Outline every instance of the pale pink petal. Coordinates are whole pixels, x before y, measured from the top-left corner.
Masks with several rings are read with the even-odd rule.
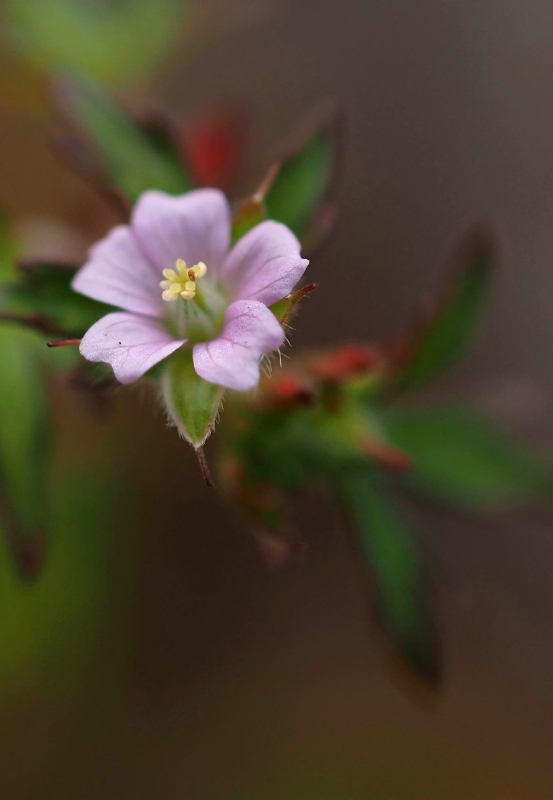
[[[139,379],[153,366],[171,354],[186,342],[183,340],[175,340],[158,321],[128,313],[116,312],[104,316],[88,330],[81,342],[80,351],[85,359],[95,362],[104,362],[110,364],[118,381],[124,384],[129,384]]]
[[[223,268],[222,280],[230,295],[234,300],[245,299],[257,300],[267,305],[271,305],[289,294],[303,275],[309,262],[300,256],[300,244],[296,237],[286,226],[274,221],[265,221],[256,226],[237,243],[227,258]]]
[[[142,250],[158,268],[160,272],[164,269],[173,269],[178,258],[183,259],[189,267],[203,261],[207,266],[209,275],[214,277],[218,275],[230,245],[231,218],[228,203],[223,193],[215,189],[199,189],[177,197],[158,191],[148,191],[141,196],[133,212],[131,225]]]
[[[258,383],[260,375],[259,363],[262,355],[279,348],[284,342],[284,331],[270,310],[261,302],[241,300],[230,305],[226,312],[224,328],[219,338],[210,342],[195,345],[193,352],[194,367],[198,375],[209,382],[242,392],[251,389]]]
[[[141,252],[129,226],[117,226],[103,239],[91,248],[88,259],[73,280],[72,286],[74,290],[95,300],[124,309],[131,312],[151,316],[162,316],[163,311],[159,275],[157,271]]]

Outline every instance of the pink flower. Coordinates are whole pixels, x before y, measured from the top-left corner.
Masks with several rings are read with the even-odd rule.
[[[126,384],[136,381],[155,365],[183,346],[192,346],[194,368],[199,376],[211,383],[243,392],[258,384],[260,357],[282,346],[285,336],[282,328],[268,307],[290,293],[305,271],[308,261],[300,257],[300,243],[286,226],[273,221],[262,222],[247,233],[229,252],[231,237],[231,216],[229,206],[223,194],[216,189],[200,189],[176,198],[155,190],[143,194],[134,209],[130,225],[118,226],[92,248],[88,259],[73,281],[73,289],[89,297],[124,310],[107,314],[90,328],[81,342],[80,351],[87,360],[110,363],[119,382]]]

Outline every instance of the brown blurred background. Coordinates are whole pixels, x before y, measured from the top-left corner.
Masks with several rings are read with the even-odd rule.
[[[0,758],[0,796],[10,800],[265,800],[409,800],[549,800],[553,795],[553,518],[542,511],[477,521],[427,509],[410,509],[443,595],[441,599],[447,662],[447,679],[436,702],[422,705],[389,675],[369,622],[364,593],[339,518],[314,495],[297,512],[310,549],[279,573],[266,570],[245,528],[217,494],[204,489],[191,453],[136,394],[120,394],[112,421],[92,422],[81,407],[66,408],[61,420],[75,438],[93,439],[122,424],[126,433],[127,480],[133,487],[133,523],[140,542],[135,562],[128,672],[99,722],[75,707],[62,713],[54,693],[47,705],[23,693],[5,710]],[[440,279],[448,251],[463,228],[477,218],[492,218],[502,234],[503,252],[490,313],[471,357],[432,395],[476,401],[548,452],[553,442],[553,7],[546,0],[457,2],[446,0],[297,0],[266,2],[209,1],[199,7],[179,50],[144,93],[187,118],[206,107],[237,100],[252,112],[251,148],[242,190],[252,189],[267,163],[267,153],[312,103],[331,95],[347,111],[348,127],[341,184],[339,229],[327,249],[312,262],[310,277],[321,285],[298,319],[293,347],[381,337],[403,325],[415,301]],[[21,216],[52,216],[72,224],[88,214],[91,229],[107,224],[90,192],[57,165],[47,147],[49,112],[41,107],[41,87],[0,112],[0,204]],[[81,689],[92,705],[103,692],[91,669],[83,669]]]

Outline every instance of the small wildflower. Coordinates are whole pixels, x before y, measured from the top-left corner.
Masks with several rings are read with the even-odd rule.
[[[216,189],[201,189],[176,198],[158,191],[149,191],[142,195],[134,209],[130,225],[118,226],[91,249],[88,260],[74,278],[73,287],[77,292],[122,309],[106,315],[88,330],[79,347],[86,360],[110,363],[119,382],[126,384],[136,381],[155,365],[183,346],[191,347],[195,371],[203,380],[242,392],[252,388],[259,382],[260,364],[263,355],[279,348],[286,339],[282,327],[268,307],[288,296],[304,273],[308,262],[300,256],[300,243],[287,227],[274,221],[265,221],[252,228],[231,250],[231,214],[226,198]]]

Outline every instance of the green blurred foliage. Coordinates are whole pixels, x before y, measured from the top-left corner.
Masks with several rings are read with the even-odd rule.
[[[553,490],[553,470],[551,464],[528,448],[518,444],[507,434],[480,414],[472,413],[466,409],[457,409],[449,407],[415,407],[389,410],[384,414],[384,427],[389,440],[413,459],[413,469],[405,479],[406,485],[422,491],[435,498],[472,511],[480,511],[517,506],[522,502],[546,498]]]
[[[44,340],[33,331],[0,322],[0,516],[7,525],[9,520],[11,537],[41,535],[40,527],[47,507],[45,483],[51,443],[51,421],[43,381],[43,371],[46,354]],[[7,222],[4,218],[0,222],[0,280],[5,282],[3,289],[0,283],[0,310],[5,306],[6,292],[16,285],[17,273],[12,262],[19,248],[10,234]]]
[[[187,4],[185,0],[72,0],[48,0],[47,5],[41,0],[4,0],[5,33],[16,50],[35,66],[51,74],[69,69],[76,70],[110,85],[122,86],[147,77],[157,65],[166,58],[182,34]]]
[[[232,243],[234,244],[254,227],[267,219],[267,215],[264,203],[258,200],[252,199],[241,207],[235,215],[232,227]]]
[[[337,119],[335,115],[325,115],[325,118],[313,126],[313,130],[293,152],[282,159],[281,167],[265,195],[264,200],[268,217],[284,223],[302,240],[306,237],[315,213],[328,195],[336,171],[338,155],[338,142]]]
[[[48,368],[66,369],[78,363],[79,355],[76,348],[66,348],[53,352],[46,348],[47,334],[32,327],[35,318],[48,321],[80,335],[105,312],[103,306],[73,293],[69,287],[73,272],[69,268],[50,264],[28,265],[25,270],[15,267],[13,258],[18,255],[18,246],[4,218],[0,222],[0,312],[16,316],[19,322],[0,320],[0,523],[11,546],[20,574],[28,578],[36,576],[46,548],[46,543],[51,527],[49,520],[51,495],[50,474],[54,449],[54,434],[46,383]],[[27,553],[33,541],[36,563],[26,564]]]
[[[126,601],[124,597],[120,557],[123,529],[114,510],[118,481],[96,454],[89,451],[87,462],[79,454],[68,463],[54,462],[47,476],[49,504],[41,522],[49,545],[40,580],[29,584],[20,581],[4,544],[10,533],[0,523],[0,587],[0,653],[0,697],[5,697],[12,687],[45,680],[67,690],[78,688],[80,674],[103,635],[116,632],[119,638],[121,617]],[[123,643],[117,645],[120,654]]]
[[[345,471],[340,480],[342,498],[349,512],[361,550],[371,570],[375,608],[379,625],[390,637],[401,658],[417,676],[432,683],[440,681],[442,669],[439,632],[433,605],[432,592],[421,552],[400,514],[388,499],[373,470],[367,467],[363,470]]]
[[[34,332],[0,324],[0,494],[5,493],[15,516],[27,532],[36,532],[44,518],[46,501],[45,482],[51,444],[51,421],[44,389],[41,362],[38,351],[37,337]],[[42,342],[42,349],[47,350]]]
[[[486,418],[461,409],[408,407],[408,395],[444,371],[466,351],[488,295],[495,252],[494,239],[481,226],[467,234],[459,250],[456,279],[448,294],[439,298],[413,331],[369,348],[349,346],[307,356],[284,372],[284,377],[263,383],[261,397],[243,408],[232,428],[232,415],[226,446],[240,467],[234,469],[231,491],[255,524],[268,526],[285,544],[290,541],[287,525],[286,498],[316,481],[325,491],[335,496],[350,519],[371,578],[377,619],[400,657],[415,675],[431,684],[439,683],[442,672],[440,639],[431,586],[418,544],[392,499],[396,492],[418,492],[458,508],[481,513],[548,498],[553,487],[553,463],[514,441]],[[256,502],[256,494],[268,498],[266,504]]]
[[[101,86],[87,79],[72,76],[71,80],[65,79],[58,84],[58,95],[63,108],[71,120],[88,136],[98,155],[99,166],[104,172],[108,183],[121,190],[129,202],[134,203],[145,190],[156,189],[173,194],[183,193],[192,189],[192,182],[185,172],[177,153],[140,128],[117,104]],[[105,176],[91,176],[98,181]]]
[[[7,218],[0,213],[0,283],[5,284],[16,281],[18,277],[16,267],[15,269],[14,260],[19,253],[19,247],[14,238],[11,234]]]
[[[334,213],[320,214],[324,210],[329,211],[334,208],[331,196],[337,172],[341,129],[341,119],[334,109],[324,108],[312,114],[292,143],[288,142],[283,148],[283,156],[272,165],[255,193],[237,209],[233,223],[233,243],[253,227],[268,218],[281,222],[293,230],[307,250],[317,246],[330,231],[334,218]]]
[[[32,265],[28,270],[21,271],[19,281],[10,283],[4,294],[2,305],[11,312],[24,317],[37,315],[50,322],[59,329],[59,338],[63,334],[66,338],[80,337],[101,317],[113,310],[113,308],[76,293],[71,288],[71,282],[74,276],[74,270],[61,265],[45,263]]]
[[[425,385],[457,361],[469,348],[490,290],[495,250],[493,240],[479,229],[466,236],[459,257],[461,269],[451,290],[446,296],[435,301],[435,306],[420,321],[407,346],[404,360],[392,382],[392,388],[395,393],[413,391]]]

